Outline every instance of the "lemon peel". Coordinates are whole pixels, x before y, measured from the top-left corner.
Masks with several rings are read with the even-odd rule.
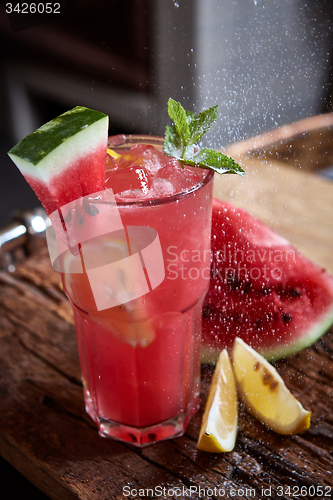
[[[112,157],[116,159],[120,157],[121,155],[116,152],[112,149],[108,147],[107,149],[107,153]]]
[[[299,401],[293,396],[276,370],[267,360],[239,338],[236,337],[232,353],[232,361],[240,399],[243,403],[245,407],[252,415],[269,428],[277,433],[286,435],[297,434],[303,432],[309,428],[310,424],[311,412],[305,410]]]
[[[220,354],[215,368],[209,393],[204,413],[198,441],[197,448],[204,451],[216,453],[231,451],[235,445],[238,423],[238,405],[236,384],[231,362],[226,348]]]

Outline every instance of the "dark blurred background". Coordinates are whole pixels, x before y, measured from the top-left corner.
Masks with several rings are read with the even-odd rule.
[[[30,189],[5,154],[9,148],[43,123],[76,105],[83,105],[103,111],[110,115],[110,133],[131,132],[162,134],[167,120],[166,105],[169,96],[179,100],[195,111],[219,103],[219,121],[207,139],[215,148],[305,117],[331,109],[332,73],[333,10],[330,1],[324,0],[204,0],[61,0],[51,3],[54,13],[24,13],[17,2],[2,2],[0,9],[0,40],[1,46],[0,73],[0,226],[4,224],[13,208],[32,208],[38,203]],[[37,1],[33,4],[46,5],[46,0]]]

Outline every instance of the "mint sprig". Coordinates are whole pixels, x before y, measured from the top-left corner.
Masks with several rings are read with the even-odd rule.
[[[177,159],[183,166],[188,165],[213,170],[220,174],[233,174],[244,175],[245,171],[231,158],[215,150],[204,148],[200,149],[197,145],[198,141],[204,136],[211,126],[216,120],[218,113],[218,105],[209,108],[201,112],[197,115],[184,109],[180,103],[170,98],[168,102],[168,114],[175,124],[166,126],[164,144],[163,148],[166,154]]]

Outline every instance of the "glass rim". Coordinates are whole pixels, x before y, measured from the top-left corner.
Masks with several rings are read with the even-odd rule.
[[[190,195],[191,195],[206,185],[214,176],[214,171],[207,169],[200,169],[203,170],[207,170],[207,174],[197,183],[190,188],[183,191],[180,191],[170,196],[163,196],[163,197],[146,200],[120,201],[116,200],[116,204],[120,206],[152,206],[161,205],[174,202],[176,200],[185,198]],[[162,148],[164,140],[161,136],[145,134],[120,134],[108,137],[108,147],[113,148],[124,149],[128,148],[128,146],[136,144],[146,144],[158,146]],[[198,167],[190,167],[193,168],[200,168]]]

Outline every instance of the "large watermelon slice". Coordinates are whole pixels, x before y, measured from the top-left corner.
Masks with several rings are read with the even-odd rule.
[[[100,112],[78,106],[45,124],[27,136],[9,151],[9,155],[33,189],[43,205],[48,215],[70,202],[81,197],[103,190],[105,186],[105,168],[108,131],[108,116]]]
[[[312,263],[287,241],[244,210],[218,200],[213,201],[212,232],[212,262],[210,286],[204,302],[202,361],[208,363],[215,362],[220,351],[225,347],[231,347],[236,336],[241,338],[268,359],[278,359],[296,352],[316,341],[329,327],[333,322],[333,279],[325,270]]]

